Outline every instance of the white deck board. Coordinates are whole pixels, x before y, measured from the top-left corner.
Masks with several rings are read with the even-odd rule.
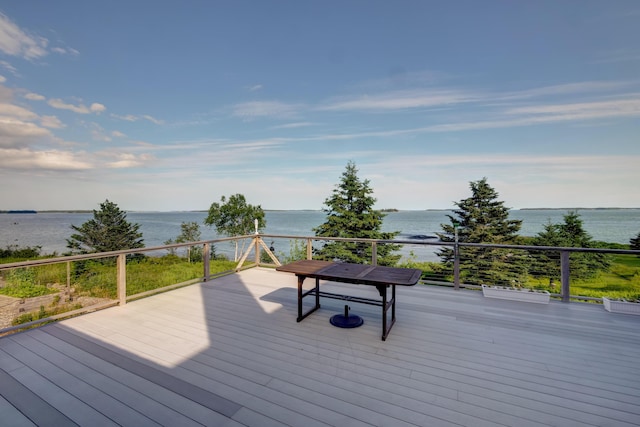
[[[322,308],[297,324],[295,276],[268,269],[253,269],[198,284],[0,339],[0,368],[48,405],[79,425],[330,426],[543,426],[640,425],[640,316],[615,315],[594,304],[552,302],[548,305],[485,299],[479,292],[431,287],[398,287],[397,322],[386,341],[381,341],[381,307],[351,303],[351,312],[363,316],[364,326],[352,330],[335,328],[329,322],[330,315],[343,312],[344,301],[322,300]],[[322,282],[325,290],[376,297],[376,288]],[[0,408],[13,422],[30,424],[26,416],[15,408],[8,391],[0,397]],[[210,405],[202,393],[217,401]]]

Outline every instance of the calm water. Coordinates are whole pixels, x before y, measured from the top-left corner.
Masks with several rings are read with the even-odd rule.
[[[0,214],[0,247],[4,248],[10,245],[29,246],[41,245],[43,253],[66,253],[66,239],[72,234],[71,225],[79,226],[94,216],[90,213],[39,213],[37,214]],[[129,222],[140,223],[145,245],[149,247],[162,245],[165,241],[179,236],[181,223],[194,221],[201,224],[202,239],[212,239],[218,237],[213,229],[203,225],[203,221],[206,216],[206,212],[131,212],[126,215]],[[640,209],[605,210],[579,210],[585,229],[595,240],[617,243],[627,243],[640,232]],[[448,222],[447,211],[403,211],[389,213],[384,221],[383,231],[400,231],[399,238],[404,239],[414,235],[432,235],[441,229],[440,224]],[[326,214],[321,211],[266,211],[267,228],[264,233],[307,236],[313,235],[312,229],[324,222]],[[555,223],[561,223],[566,210],[515,210],[511,212],[511,219],[522,219],[523,223],[520,234],[525,235],[534,235],[543,230],[543,225],[550,220]],[[281,242],[275,245],[277,250],[288,252],[288,247],[281,247],[286,244]],[[226,248],[219,248],[219,252],[227,252]]]

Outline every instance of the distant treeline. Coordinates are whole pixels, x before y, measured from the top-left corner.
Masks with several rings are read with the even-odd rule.
[[[46,210],[44,211],[39,211],[41,213],[92,213],[92,210]],[[0,214],[37,214],[38,211],[32,210],[0,210]]]
[[[10,210],[8,211],[0,211],[0,213],[17,214],[35,214],[38,212],[34,210]]]

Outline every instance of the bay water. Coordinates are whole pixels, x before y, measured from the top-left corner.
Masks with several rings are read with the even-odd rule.
[[[93,213],[41,212],[36,214],[0,214],[0,248],[11,246],[41,246],[43,255],[54,253],[61,254],[67,252],[66,241],[74,232],[70,225],[79,226],[93,217]],[[202,239],[207,240],[219,237],[213,228],[205,226],[203,222],[208,213],[200,212],[127,212],[127,220],[132,223],[139,223],[146,247],[163,245],[165,241],[176,238],[181,232],[181,223],[186,222],[196,222],[201,225]],[[640,209],[583,209],[578,211],[583,222],[584,228],[595,240],[616,243],[628,244],[630,239],[638,235],[640,231]],[[409,239],[416,236],[433,236],[441,230],[441,224],[450,222],[447,215],[451,215],[451,211],[439,210],[427,211],[400,211],[387,213],[383,223],[382,231],[400,231],[398,239]],[[313,228],[325,222],[326,213],[319,211],[265,211],[267,225],[263,233],[268,234],[303,236],[314,236]],[[533,236],[542,231],[546,222],[563,223],[563,216],[569,211],[561,209],[528,209],[510,211],[510,218],[523,220],[520,235]],[[277,242],[276,250],[288,253],[289,248],[287,243]],[[218,253],[228,253],[228,248],[218,248]]]

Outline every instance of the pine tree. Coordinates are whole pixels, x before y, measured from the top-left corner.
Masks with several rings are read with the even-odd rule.
[[[143,248],[144,245],[141,232],[139,232],[140,224],[130,224],[126,219],[126,213],[120,210],[116,203],[106,200],[100,206],[100,210],[93,210],[93,218],[79,226],[71,225],[71,228],[78,233],[71,235],[67,242],[67,247],[74,253],[89,253],[104,252],[128,249]]]
[[[584,229],[582,220],[577,211],[570,211],[564,217],[564,222],[559,224],[547,223],[544,228],[533,240],[533,245],[538,246],[569,247],[591,248],[597,246],[592,238]],[[594,277],[598,271],[609,269],[611,261],[610,257],[604,253],[573,252],[570,256],[570,267],[571,277],[577,279]],[[531,271],[532,275],[536,276],[549,277],[550,281],[560,278],[560,259],[559,254],[554,254],[547,251],[536,252],[532,250],[531,254],[534,260]]]
[[[369,180],[359,180],[355,163],[350,161],[342,175],[331,196],[324,201],[326,206],[323,210],[327,215],[326,222],[313,229],[317,236],[330,237],[380,239],[389,240],[395,238],[399,232],[382,232],[381,228],[385,214],[372,208],[376,200],[372,195],[373,191],[370,186]],[[326,260],[336,260],[355,263],[370,264],[372,257],[372,249],[370,244],[352,242],[333,241],[325,243],[323,247],[315,250],[315,258]],[[399,249],[399,245],[393,244],[378,244],[377,249],[377,263],[380,265],[393,266],[401,256],[393,253]]]
[[[451,222],[450,224],[440,224],[444,233],[436,233],[442,241],[453,242],[456,227],[458,229],[459,241],[467,243],[506,244],[516,244],[522,221],[509,219],[509,208],[505,207],[503,202],[498,200],[499,195],[488,183],[486,177],[478,181],[470,182],[471,197],[454,202],[458,209],[453,210],[453,215],[447,215]],[[466,283],[516,286],[526,281],[526,255],[520,251],[514,251],[503,249],[468,247],[460,247],[460,259],[461,279]],[[437,254],[449,269],[453,268],[454,252],[452,248],[442,248]]]
[[[635,238],[631,238],[630,241],[630,249],[635,250],[640,250],[640,231],[637,236]]]

